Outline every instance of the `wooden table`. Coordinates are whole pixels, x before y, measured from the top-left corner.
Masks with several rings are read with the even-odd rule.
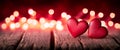
[[[120,50],[120,30],[118,30],[111,28],[109,30],[109,34],[106,38],[100,39],[92,39],[88,37],[87,36],[87,31],[82,35],[76,38],[73,38],[67,28],[65,27],[66,28],[62,31],[54,30],[52,32],[50,31],[45,31],[44,29],[44,31],[31,29],[31,30],[24,31],[19,29],[13,30],[4,30],[0,29],[0,50],[103,50],[101,49],[108,50]]]

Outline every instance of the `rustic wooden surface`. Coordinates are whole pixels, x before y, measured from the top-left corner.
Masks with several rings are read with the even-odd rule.
[[[21,30],[1,30],[0,28],[0,50],[120,50],[120,30],[110,29],[109,30],[109,34],[106,38],[100,39],[92,39],[88,37],[87,36],[87,31],[82,35],[76,38],[73,38],[67,28],[62,31],[62,32],[57,30],[53,30],[53,32],[49,31],[45,32],[47,31],[33,30],[29,30],[25,31]]]

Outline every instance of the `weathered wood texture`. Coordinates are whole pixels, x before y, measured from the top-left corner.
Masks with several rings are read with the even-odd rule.
[[[109,34],[106,38],[100,39],[92,39],[88,37],[87,36],[87,31],[82,35],[76,38],[73,38],[67,28],[66,27],[63,31],[53,30],[53,32],[49,31],[45,32],[47,31],[33,30],[29,30],[25,31],[21,30],[0,30],[0,50],[120,50],[120,30],[110,29],[109,30]]]

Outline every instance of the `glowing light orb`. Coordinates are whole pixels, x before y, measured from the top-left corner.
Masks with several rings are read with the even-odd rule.
[[[84,13],[82,14],[87,14],[88,13],[88,9],[87,8],[83,8],[82,12]]]
[[[28,24],[32,24],[32,19],[30,17],[27,21]]]
[[[37,25],[38,23],[38,21],[34,19],[32,21],[32,25]]]
[[[15,18],[15,16],[13,15],[12,16],[11,14],[10,19],[12,22]]]
[[[14,11],[13,14],[16,18],[17,17],[19,16],[19,12],[18,11]]]
[[[90,16],[95,16],[95,11],[90,11]]]
[[[99,18],[103,18],[104,14],[101,12],[98,13]]]
[[[78,22],[82,21],[82,19],[78,19],[77,18]]]
[[[62,31],[64,29],[62,25],[62,22],[61,21],[57,21],[56,25],[56,29]]]
[[[57,21],[56,24],[62,24],[62,22],[61,21]]]
[[[101,21],[101,25],[104,27],[108,28],[105,22],[106,21]]]
[[[47,28],[44,28],[44,25],[40,25],[40,29],[45,30]]]
[[[13,30],[15,29],[15,24],[14,23],[10,23],[10,29]]]
[[[65,17],[67,21],[69,19],[71,18],[71,15],[68,15]]]
[[[49,26],[49,23],[44,23],[44,28],[49,28],[50,24]]]
[[[56,29],[61,31],[65,28],[61,25],[63,24],[56,24]]]
[[[23,23],[25,23],[27,21],[26,17],[23,17],[19,20]]]
[[[2,29],[6,29],[7,27],[7,26],[4,22],[1,26]]]
[[[115,18],[115,13],[110,13],[110,18]]]
[[[110,27],[113,26],[114,22],[112,21],[108,21],[108,24]]]
[[[40,18],[39,21],[41,24],[45,23],[46,22],[45,18]]]
[[[120,24],[119,23],[115,23],[114,27],[117,29],[120,29]]]
[[[67,14],[66,12],[62,12],[61,15],[62,18],[64,18],[68,15]]]
[[[48,27],[52,28],[56,25],[56,21],[55,20],[51,20],[53,21],[50,21],[49,25],[51,25]]]
[[[47,12],[51,15],[55,14],[54,13],[54,10],[52,9],[51,9]]]
[[[23,31],[24,30],[27,30],[29,26],[27,23],[24,23],[22,26]]]
[[[18,28],[20,28],[20,23],[18,21],[16,24],[15,22],[15,27]]]
[[[5,18],[5,22],[8,23],[10,23],[11,19],[10,21],[10,18],[6,17],[8,18]]]
[[[28,12],[29,15],[34,16],[36,15],[36,11],[32,10],[34,9],[29,9]]]

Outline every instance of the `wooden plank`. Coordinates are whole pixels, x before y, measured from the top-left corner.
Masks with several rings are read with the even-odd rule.
[[[55,42],[55,50],[81,50],[82,48],[81,42],[78,40],[80,38],[73,38],[68,30],[69,29],[63,29],[65,30],[61,31],[54,30]],[[65,28],[66,28],[66,27],[65,26]]]
[[[113,28],[109,29],[109,34],[110,36],[119,46],[117,49],[118,50],[120,50],[120,31],[119,29],[118,29]]]
[[[113,40],[115,39],[112,39],[109,35],[105,38],[101,39],[94,39],[95,44],[96,43],[99,43],[104,50],[108,50],[107,49],[111,50],[115,50],[119,48],[120,46]]]
[[[100,39],[92,39],[88,37],[87,36],[87,31],[82,35],[76,38],[73,38],[68,30],[64,30],[62,31],[54,31],[55,41],[55,50],[61,49],[62,50],[67,50],[65,49],[69,50],[73,50],[80,49],[89,50],[87,49],[92,50],[96,50],[100,49],[100,50],[102,49],[107,50],[105,49],[115,50],[120,48],[119,44],[117,43],[116,42],[109,34],[106,38]],[[118,35],[117,37],[119,37]]]
[[[54,30],[53,32],[49,31],[45,32],[47,31],[35,30],[29,30],[25,31],[21,30],[0,30],[0,50],[84,50],[82,49],[87,50],[99,50],[97,49],[104,50],[108,50],[106,49],[113,50],[119,50],[120,48],[120,35],[119,37],[120,33],[119,35],[120,31],[119,30],[115,30],[115,32],[110,32],[110,31],[109,29],[109,34],[106,38],[100,39],[92,39],[88,37],[87,36],[87,32],[86,32],[82,35],[76,38],[73,38],[67,28],[66,28],[62,31]]]
[[[28,30],[27,32],[26,30],[21,41],[17,48],[17,50],[38,50],[36,49],[43,50],[49,50],[50,48],[50,31],[46,32],[47,31],[34,30]]]
[[[17,31],[11,30],[0,30],[0,50],[15,50],[18,45],[20,40],[21,40],[23,32],[24,31],[18,30]]]
[[[109,35],[105,38],[101,39],[92,39],[86,36],[87,35],[87,31],[85,34],[86,35],[81,36],[81,41],[85,50],[89,50],[87,49],[92,50],[96,50],[101,49],[99,50],[103,49],[106,50],[107,49],[116,50],[114,49],[119,49],[120,46],[116,43],[114,39]]]
[[[80,36],[81,39],[80,39],[83,46],[84,50],[96,50],[100,49],[101,50],[102,48],[100,44],[95,42],[94,41],[94,40],[86,36]]]

